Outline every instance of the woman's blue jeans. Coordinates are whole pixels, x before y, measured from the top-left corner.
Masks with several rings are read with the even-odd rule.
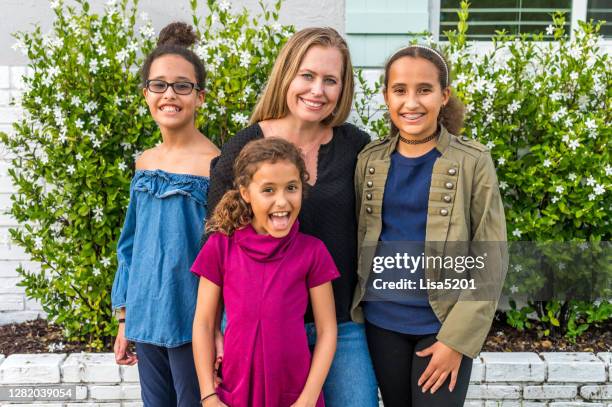
[[[346,322],[338,325],[337,349],[327,378],[323,389],[326,407],[378,407],[378,387],[367,345],[364,323]],[[314,323],[307,323],[306,330],[310,346],[314,348],[316,340],[316,331]]]

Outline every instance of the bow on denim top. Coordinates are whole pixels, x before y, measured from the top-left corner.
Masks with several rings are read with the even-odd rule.
[[[111,298],[113,308],[126,307],[125,337],[129,340],[154,344],[159,346],[174,347],[190,342],[192,338],[192,324],[197,296],[198,278],[189,271],[200,249],[199,244],[207,211],[206,197],[210,178],[196,175],[170,173],[160,170],[137,170],[130,185],[130,201],[117,249],[118,267],[113,284]]]

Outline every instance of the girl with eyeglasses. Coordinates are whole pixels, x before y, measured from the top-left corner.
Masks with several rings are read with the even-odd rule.
[[[119,328],[114,347],[116,362],[121,365],[138,365],[142,399],[145,406],[194,406],[199,404],[200,394],[191,346],[193,321],[199,280],[189,270],[199,251],[199,241],[207,211],[207,196],[210,162],[220,151],[195,127],[195,113],[204,101],[205,69],[203,63],[188,47],[194,44],[196,37],[191,27],[183,23],[172,23],[161,31],[157,46],[147,58],[141,70],[143,93],[152,116],[160,128],[162,143],[144,152],[136,161],[136,171],[130,186],[130,200],[124,225],[118,244],[118,267],[112,289],[112,307],[118,311]],[[135,342],[136,354],[129,350],[129,342]]]

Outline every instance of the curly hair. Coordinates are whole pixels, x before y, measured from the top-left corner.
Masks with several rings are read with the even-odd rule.
[[[248,187],[256,173],[263,163],[275,163],[281,161],[286,161],[295,165],[298,170],[302,186],[302,197],[307,192],[309,175],[302,155],[298,148],[290,142],[279,138],[266,138],[249,142],[241,151],[234,164],[234,187],[226,192],[216,206],[212,216],[208,219],[205,229],[207,234],[218,232],[228,235],[252,222],[253,216],[251,207],[242,197],[239,191],[241,187]]]
[[[200,58],[189,48],[195,44],[197,40],[197,36],[193,31],[193,27],[183,22],[172,22],[162,29],[159,35],[156,48],[148,55],[140,71],[143,88],[149,77],[150,69],[153,62],[158,58],[165,55],[178,55],[182,57],[192,64],[195,71],[197,84],[200,89],[204,89],[205,85],[206,73],[204,64]]]
[[[384,92],[387,89],[390,69],[393,63],[399,59],[405,57],[422,58],[431,62],[438,69],[438,79],[442,90],[450,86],[451,68],[447,60],[444,56],[441,51],[431,48],[422,46],[409,46],[401,49],[391,56],[385,65],[384,76]],[[464,107],[462,103],[458,98],[451,94],[451,95],[446,105],[442,107],[439,114],[438,121],[452,134],[459,135],[462,129],[464,120]],[[394,135],[400,130],[390,121],[391,130],[391,134]]]

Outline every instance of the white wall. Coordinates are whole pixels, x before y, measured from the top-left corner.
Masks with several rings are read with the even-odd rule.
[[[0,65],[26,65],[27,59],[10,48],[15,42],[11,34],[20,31],[30,31],[36,23],[40,23],[44,33],[51,28],[54,15],[49,6],[49,0],[0,0]],[[280,13],[281,24],[294,24],[298,29],[311,26],[330,26],[344,33],[344,11],[345,0],[284,0]],[[191,11],[189,5],[189,0],[177,0],[170,2],[162,0],[139,0],[139,10],[147,13],[151,18],[157,32],[169,22],[177,20],[191,22]],[[232,7],[240,9],[244,7],[256,13],[259,9],[258,0],[230,0]],[[106,0],[89,0],[93,10],[98,12],[102,10]],[[206,0],[199,0],[201,15],[204,17]],[[273,0],[263,0],[268,6],[273,7]],[[71,4],[74,0],[65,0],[65,4]]]

